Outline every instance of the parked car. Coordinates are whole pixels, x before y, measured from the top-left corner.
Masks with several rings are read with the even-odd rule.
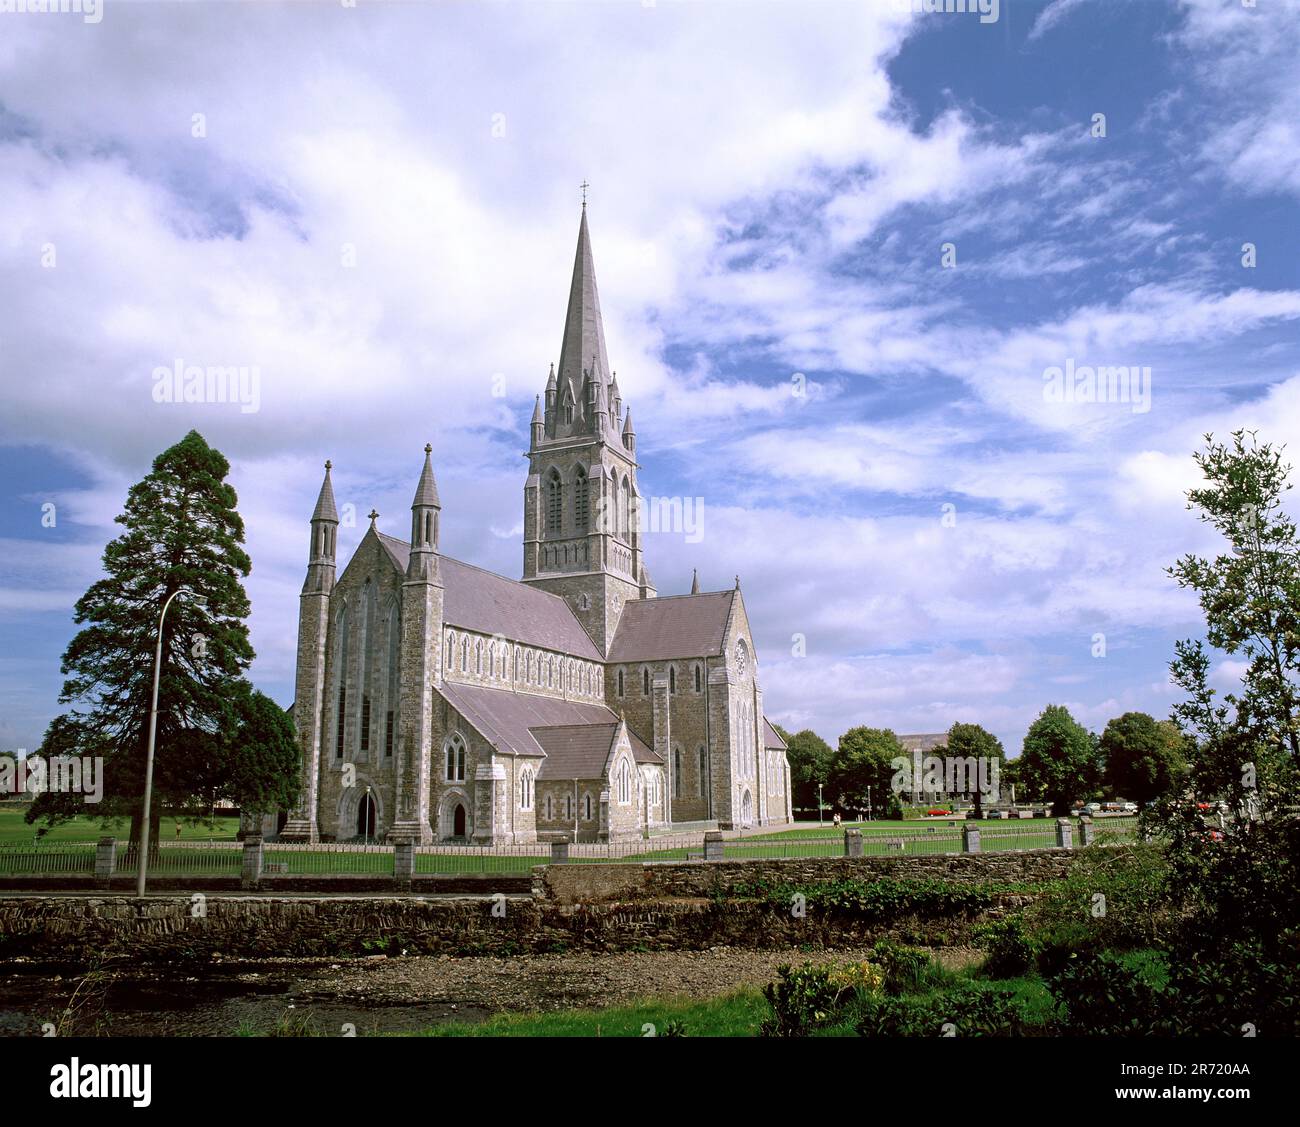
[[[1090,802],[1083,808],[1085,813],[1090,816],[1095,816],[1103,811],[1103,804],[1098,802]]]

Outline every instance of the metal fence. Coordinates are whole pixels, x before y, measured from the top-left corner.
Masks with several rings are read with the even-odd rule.
[[[16,875],[41,875],[48,874],[93,875],[95,869],[96,847],[92,844],[69,844],[15,847],[0,847],[0,873]]]
[[[205,849],[166,847],[150,849],[147,871],[152,876],[184,875],[240,876],[242,863],[242,848],[237,845],[233,847],[221,846]],[[136,874],[139,866],[139,849],[136,845],[119,846],[116,852],[113,873],[117,875]]]
[[[294,844],[271,842],[263,844],[263,876],[395,875],[395,851],[392,845],[347,843]],[[552,845],[543,842],[509,846],[441,844],[414,847],[412,859],[414,875],[503,874],[523,876],[536,866],[552,863]],[[566,862],[572,864],[696,861],[704,858],[704,833],[688,832],[607,843],[568,843]],[[149,873],[159,876],[241,876],[245,846],[238,842],[188,842],[155,846],[151,851]],[[900,822],[898,830],[876,824],[860,837],[863,857],[959,854],[968,848],[961,824],[951,823],[920,827]],[[96,845],[91,843],[61,843],[36,846],[0,846],[0,875],[95,875]],[[722,841],[722,857],[728,860],[844,857],[848,851],[843,833],[815,834],[731,837]],[[1058,844],[1056,823],[1027,825],[995,820],[967,824],[979,832],[979,851],[988,852],[1052,848]],[[1112,815],[1092,821],[1092,841],[1103,845],[1135,840],[1138,818]],[[118,842],[112,872],[119,877],[136,873],[138,865],[137,847]],[[1086,842],[1082,823],[1072,823],[1072,844],[1077,848]]]

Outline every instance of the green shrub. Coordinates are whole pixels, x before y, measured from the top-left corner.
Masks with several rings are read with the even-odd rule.
[[[1047,984],[1061,1011],[1062,1032],[1071,1035],[1094,1036],[1150,1036],[1171,1034],[1169,1016],[1173,999],[1158,981],[1158,971],[1149,962],[1145,965],[1110,951],[1077,953],[1062,970],[1048,979]]]
[[[983,973],[991,978],[998,979],[1016,978],[1025,975],[1034,963],[1035,951],[1019,917],[1012,917],[987,925],[979,930],[987,954],[983,967]]]
[[[992,894],[987,888],[935,880],[904,880],[881,878],[868,881],[852,879],[805,885],[773,885],[757,882],[736,890],[740,893],[760,898],[783,911],[788,911],[794,895],[803,895],[807,907],[836,915],[846,915],[871,922],[890,922],[902,917],[913,917],[926,920],[941,919],[980,911],[992,904]]]
[[[1020,915],[1025,932],[1036,953],[1039,972],[1046,976],[1060,974],[1075,953],[1096,953],[1106,949],[1125,951],[1160,946],[1175,931],[1176,919],[1164,895],[1168,865],[1161,846],[1139,845],[1115,850],[1084,850],[1066,878],[1052,884]]]
[[[1012,1037],[1042,1030],[1027,1011],[1024,1001],[1013,988],[976,983],[959,983],[945,991],[922,996],[871,996],[860,1001],[855,1029],[859,1036],[893,1038],[897,1037],[988,1036]]]
[[[840,1016],[846,1005],[880,989],[883,983],[883,973],[867,962],[840,967],[806,962],[800,967],[784,965],[778,968],[779,981],[766,985],[763,992],[773,1013],[760,1024],[760,1035],[767,1037],[803,1037],[817,1027],[830,1023]]]
[[[926,986],[934,966],[927,952],[883,938],[872,947],[872,962],[879,967],[883,975],[883,988],[886,993],[894,995],[919,991]]]

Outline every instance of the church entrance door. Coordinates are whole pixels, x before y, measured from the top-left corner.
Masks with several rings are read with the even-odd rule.
[[[742,797],[741,818],[742,825],[747,827],[752,824],[753,818],[753,806],[752,797],[750,791],[745,790]]]
[[[358,806],[357,823],[357,836],[363,838],[374,838],[376,825],[376,806],[373,798],[368,793],[363,795]]]
[[[458,803],[455,808],[453,815],[453,836],[460,838],[466,837],[466,811],[463,804]]]

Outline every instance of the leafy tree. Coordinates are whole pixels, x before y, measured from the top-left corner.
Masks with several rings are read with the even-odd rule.
[[[1095,737],[1075,721],[1065,706],[1049,705],[1030,727],[1025,738],[1018,771],[1021,782],[1037,798],[1051,803],[1056,815],[1068,814],[1074,801],[1086,795],[1095,787],[1099,772]]]
[[[1183,780],[1186,769],[1184,754],[1184,738],[1176,725],[1168,721],[1159,722],[1146,713],[1133,711],[1110,720],[1101,736],[1099,746],[1104,762],[1103,781],[1113,796],[1126,798],[1138,803],[1146,803],[1169,791]]]
[[[805,809],[815,807],[818,801],[818,785],[827,783],[835,751],[813,731],[805,729],[791,735],[778,726],[774,726],[787,745],[787,755],[790,766],[792,787],[792,806]]]
[[[236,706],[237,720],[233,731],[222,741],[218,753],[220,795],[231,799],[245,812],[259,815],[292,808],[297,801],[300,787],[300,753],[293,725],[287,713],[267,696],[255,690],[241,694]]]
[[[951,757],[998,761],[998,779],[999,787],[1003,786],[1002,765],[1006,758],[1003,746],[998,738],[977,724],[957,722],[952,725],[947,734],[947,755]],[[979,818],[982,814],[982,794],[978,787],[974,792],[974,817]]]
[[[1174,718],[1191,738],[1189,789],[1197,798],[1226,801],[1231,811],[1221,835],[1206,827],[1206,813],[1182,794],[1166,796],[1155,816],[1155,824],[1171,837],[1171,890],[1179,902],[1192,907],[1197,926],[1189,930],[1183,964],[1194,965],[1201,980],[1246,981],[1255,965],[1295,965],[1295,949],[1300,940],[1300,901],[1294,893],[1300,877],[1300,822],[1286,809],[1300,800],[1300,733],[1296,715],[1300,668],[1300,546],[1295,523],[1281,507],[1290,472],[1278,451],[1249,432],[1235,431],[1228,446],[1206,435],[1207,449],[1194,457],[1206,483],[1188,493],[1188,506],[1226,539],[1226,549],[1211,560],[1188,554],[1169,569],[1179,586],[1196,591],[1205,620],[1208,645],[1243,664],[1240,689],[1219,696],[1209,684],[1211,654],[1200,639],[1177,642],[1170,674],[1188,696],[1173,708]],[[1291,1013],[1299,1005],[1293,979]]]
[[[892,730],[856,727],[840,736],[837,753],[830,769],[828,781],[833,801],[846,810],[871,810],[885,817],[901,817],[901,804],[891,785],[896,771],[891,761],[907,754]]]
[[[95,814],[132,817],[132,840],[139,839],[154,654],[160,611],[169,595],[184,588],[169,608],[163,630],[154,779],[153,841],[163,805],[180,806],[220,788],[223,735],[237,729],[239,701],[248,694],[242,677],[253,657],[245,620],[251,608],[241,581],[251,570],[234,488],[224,480],[230,469],[227,459],[194,431],[155,459],[151,472],[129,491],[125,512],[115,518],[126,530],[105,548],[104,575],[77,602],[75,620],[82,628],[66,649],[61,666],[66,678],[59,701],[73,710],[50,724],[41,754],[104,755],[105,798]],[[44,817],[50,824],[86,810],[73,795],[45,794],[27,812],[29,822]]]

